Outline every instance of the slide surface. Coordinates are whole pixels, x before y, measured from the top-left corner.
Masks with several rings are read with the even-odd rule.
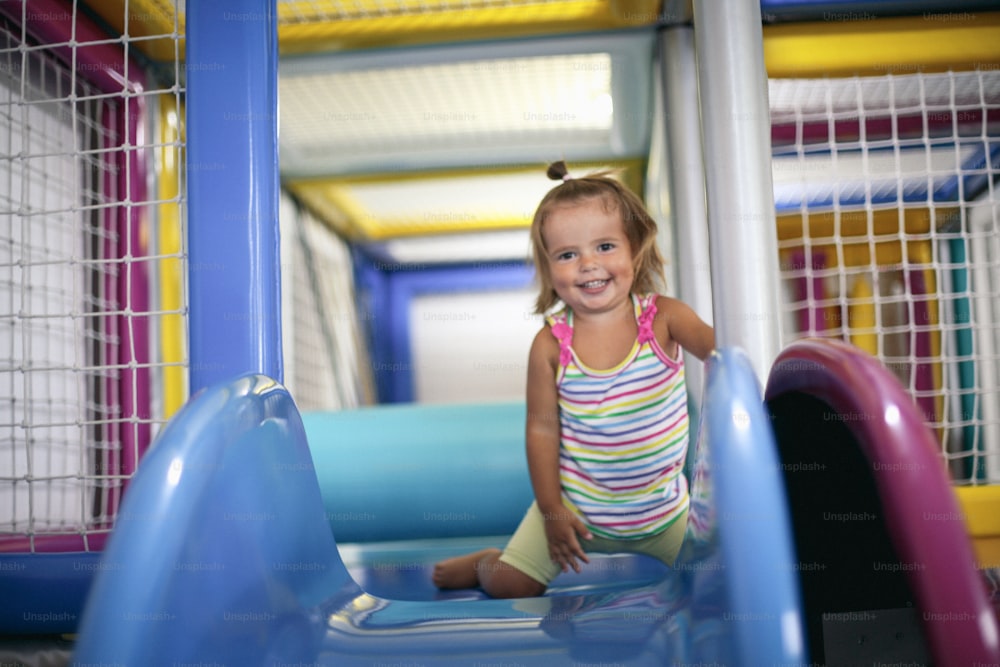
[[[996,617],[977,572],[960,513],[932,437],[913,402],[884,367],[852,347],[827,341],[801,341],[788,347],[774,365],[763,404],[758,384],[742,354],[726,349],[709,360],[702,423],[690,466],[692,509],[688,538],[674,569],[634,554],[596,557],[583,575],[561,575],[543,598],[492,601],[476,590],[442,593],[426,582],[434,560],[481,544],[502,544],[504,536],[488,535],[517,521],[527,497],[515,481],[524,475],[518,406],[454,406],[423,411],[418,407],[301,419],[286,391],[269,379],[253,375],[202,393],[172,422],[139,470],[100,566],[84,617],[75,658],[79,664],[422,665],[515,664],[525,665],[624,664],[803,664],[863,649],[924,656],[936,664],[994,664],[1000,656]],[[506,515],[473,491],[494,491],[508,484],[513,488]],[[470,486],[444,484],[435,474],[481,478],[490,472],[502,478]],[[393,457],[415,443],[447,453],[444,461],[429,456]],[[389,519],[397,501],[376,503],[390,489],[408,501],[397,523]],[[491,452],[469,456],[469,432]],[[378,462],[395,461],[400,468],[391,480]],[[414,518],[428,524],[418,536],[409,533]],[[337,545],[338,532],[359,541]],[[412,438],[396,437],[403,426]]]
[[[309,443],[300,417],[286,391],[267,377],[251,376],[201,392],[168,426],[148,455],[130,489],[85,610],[75,658],[80,663],[281,665],[469,664],[511,660],[523,665],[716,663],[723,664],[797,664],[805,661],[806,650],[789,528],[776,457],[759,388],[748,362],[736,351],[722,351],[709,364],[706,402],[692,476],[692,532],[673,570],[640,556],[595,557],[592,569],[578,580],[564,574],[544,598],[492,601],[475,592],[452,600],[417,582],[407,600],[408,581],[443,553],[460,550],[483,536],[408,539],[397,533],[392,543],[338,546],[334,539],[337,522],[366,519],[362,508],[338,512],[320,492],[327,466],[336,465],[341,455],[325,450],[314,458],[309,450],[339,449],[345,461],[360,457],[389,418],[378,420],[352,435],[347,427],[309,430]],[[500,459],[524,457],[517,437],[492,464],[466,474],[523,474]],[[432,490],[421,500],[419,461],[414,459],[404,478],[416,506],[435,502]],[[466,416],[484,434],[494,427],[484,412],[471,405]],[[405,567],[386,567],[370,556],[397,548]],[[436,427],[431,423],[412,423],[411,434]],[[368,480],[371,489],[387,488],[386,479]],[[509,508],[516,518],[524,507]]]

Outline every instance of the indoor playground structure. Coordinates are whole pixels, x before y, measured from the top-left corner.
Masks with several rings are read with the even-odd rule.
[[[153,0],[10,0],[0,3],[2,270],[0,496],[0,635],[71,638],[73,665],[1000,665],[1000,16],[991,2],[567,0],[495,3],[266,0],[178,3]],[[580,574],[562,573],[538,599],[493,600],[474,590],[438,591],[429,574],[440,558],[505,543],[532,498],[523,445],[523,343],[536,331],[526,229],[546,188],[541,165],[566,158],[574,172],[611,164],[658,218],[670,290],[714,324],[719,348],[703,366],[688,359],[691,507],[685,544],[673,568],[636,554],[595,554]]]

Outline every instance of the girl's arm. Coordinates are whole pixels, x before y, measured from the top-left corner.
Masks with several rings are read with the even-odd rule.
[[[545,326],[535,337],[529,353],[527,387],[526,451],[530,477],[537,504],[544,519],[550,557],[565,571],[571,566],[576,572],[580,569],[576,559],[589,562],[576,536],[590,539],[591,535],[582,522],[563,504],[559,471],[560,426],[556,377],[559,353],[558,343]]]
[[[704,361],[715,348],[715,340],[714,329],[706,323],[686,304],[678,300],[661,296],[657,300],[657,312],[666,314],[667,336],[700,359]]]

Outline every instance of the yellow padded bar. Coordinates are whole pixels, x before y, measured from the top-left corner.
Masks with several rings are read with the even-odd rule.
[[[413,216],[405,218],[384,218],[367,208],[355,194],[356,186],[412,182],[422,182],[430,184],[471,175],[502,175],[527,172],[543,178],[544,165],[531,165],[476,169],[449,169],[428,172],[394,173],[349,177],[311,178],[285,182],[284,186],[318,217],[347,238],[368,241],[431,234],[523,228],[530,226],[533,209],[524,211],[520,217],[473,216],[468,219],[456,220],[450,217],[440,221],[415,211]],[[635,159],[628,159],[594,163],[574,163],[574,169],[582,174],[601,168],[618,170],[620,180],[641,196],[644,161]]]
[[[179,174],[182,158],[180,147],[183,141],[182,113],[173,97],[161,95],[158,144],[156,155],[158,194],[158,238],[159,252],[163,257],[159,263],[159,291],[160,307],[165,313],[160,319],[160,355],[164,364],[163,381],[164,418],[170,418],[187,400],[187,370],[184,366],[186,345],[185,322],[181,312],[184,292],[183,263],[180,258],[183,248],[179,194]]]
[[[1000,485],[970,487],[964,486],[954,488],[962,508],[964,517],[970,534],[980,567],[985,568],[1000,568]]]
[[[851,12],[860,15],[857,19],[768,25],[764,27],[764,54],[767,73],[772,77],[872,76],[930,71],[993,69],[1000,67],[1000,12],[958,12],[924,15],[919,17],[863,18],[865,13]]]
[[[93,9],[113,28],[120,34],[126,34],[132,39],[131,44],[136,47],[153,60],[171,62],[176,60],[183,61],[185,57],[184,30],[184,18],[183,13],[175,18],[174,3],[163,0],[104,0],[94,5]],[[175,27],[179,38],[174,40]]]
[[[344,12],[343,3],[279,3],[278,27],[279,43],[282,54],[479,39],[494,39],[561,32],[610,29],[655,24],[660,11],[660,0],[565,0],[541,3],[535,2],[509,1],[506,5],[469,8],[467,0],[441,0],[431,3],[420,0],[401,0],[386,11],[386,3],[373,0],[360,0],[350,6],[350,14],[337,16],[336,11]]]

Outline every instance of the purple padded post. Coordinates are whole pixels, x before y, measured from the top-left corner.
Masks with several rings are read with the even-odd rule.
[[[764,398],[768,401],[789,393],[804,393],[828,404],[853,434],[871,465],[891,540],[902,562],[919,563],[921,567],[907,570],[908,581],[919,605],[924,633],[936,664],[996,664],[1000,658],[1000,628],[979,574],[963,516],[932,433],[925,424],[918,408],[893,375],[872,356],[848,344],[833,340],[803,339],[788,346],[777,358],[770,373]]]

